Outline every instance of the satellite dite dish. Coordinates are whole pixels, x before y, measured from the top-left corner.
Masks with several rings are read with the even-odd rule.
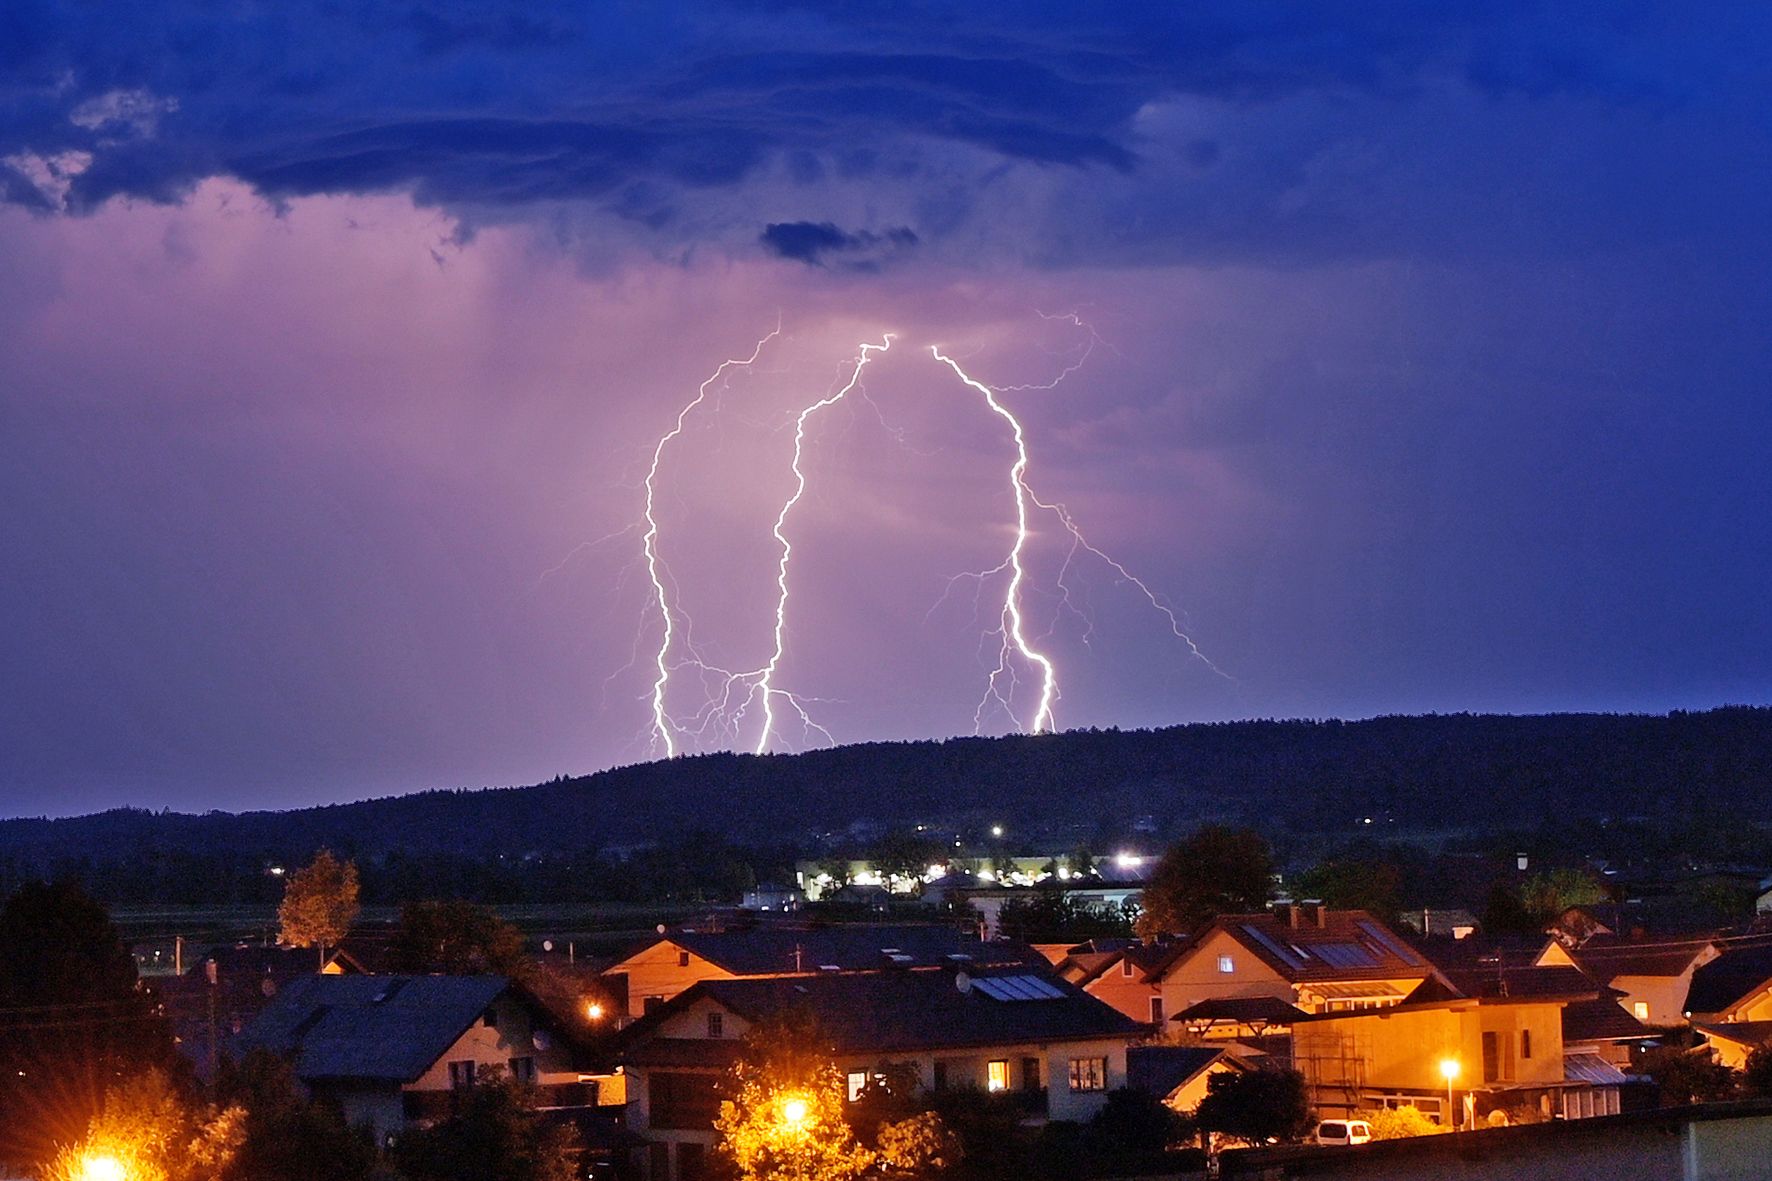
[[[656,926],[656,931],[660,936],[667,934],[667,927],[665,923],[661,923]]]
[[[973,983],[971,978],[965,971],[958,971],[955,975],[955,986],[958,991],[963,994],[969,994],[972,989]]]
[[[551,1044],[551,1040],[545,1031],[538,1029],[532,1032],[531,1039],[534,1049],[541,1052],[549,1051]]]
[[[554,951],[554,942],[550,939],[543,940],[542,947],[543,951],[550,953]]]

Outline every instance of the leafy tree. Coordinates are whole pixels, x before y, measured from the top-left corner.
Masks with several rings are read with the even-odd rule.
[[[101,1112],[92,1119],[83,1138],[62,1148],[44,1174],[45,1181],[91,1181],[96,1176],[120,1175],[134,1181],[211,1181],[228,1168],[244,1136],[245,1111],[237,1106],[222,1110],[189,1107],[165,1075],[152,1069],[108,1089]]]
[[[874,1154],[859,1143],[844,1115],[844,1081],[814,1023],[804,1016],[795,1015],[759,1024],[748,1032],[730,1080],[730,1098],[723,1101],[714,1127],[721,1133],[720,1151],[742,1181],[849,1181],[862,1175],[874,1164]]]
[[[568,1126],[544,1123],[531,1104],[529,1090],[495,1070],[483,1072],[477,1084],[467,1091],[456,1114],[434,1126],[406,1132],[395,1145],[394,1159],[402,1175],[410,1181],[575,1181],[576,1133]]]
[[[358,871],[353,861],[340,862],[328,849],[321,849],[310,864],[289,876],[278,914],[281,942],[294,947],[318,947],[323,965],[325,946],[337,944],[348,932],[360,910]]]
[[[1661,1106],[1676,1106],[1734,1098],[1740,1080],[1737,1072],[1715,1061],[1706,1050],[1685,1048],[1678,1046],[1662,1046],[1645,1054],[1641,1064],[1644,1071],[1654,1078],[1659,1087]]]
[[[1181,1145],[1193,1131],[1193,1122],[1147,1092],[1130,1088],[1121,1088],[1109,1093],[1104,1108],[1087,1124],[1086,1139],[1091,1147],[1091,1157],[1106,1175],[1116,1176],[1167,1171],[1164,1156],[1170,1149]]]
[[[881,874],[884,882],[895,877],[904,880],[920,880],[929,866],[944,859],[950,851],[943,843],[912,831],[898,830],[886,834],[877,844],[870,860],[874,869]]]
[[[1480,920],[1486,934],[1536,934],[1542,930],[1543,923],[1535,919],[1521,901],[1518,892],[1503,883],[1495,883],[1489,890]]]
[[[1398,1139],[1452,1131],[1450,1126],[1435,1121],[1414,1106],[1403,1106],[1394,1109],[1390,1108],[1358,1112],[1355,1117],[1369,1123],[1373,1140]]]
[[[1272,852],[1266,841],[1253,830],[1208,825],[1172,847],[1159,862],[1142,893],[1138,933],[1147,938],[1193,930],[1221,914],[1263,909],[1269,900],[1273,868]]]
[[[255,1051],[238,1063],[224,1062],[215,1090],[220,1102],[245,1109],[244,1135],[231,1173],[241,1181],[363,1181],[373,1174],[376,1150],[365,1135],[347,1127],[335,1109],[312,1102],[302,1093],[290,1063],[267,1052]]]
[[[158,1070],[178,1081],[189,1073],[153,997],[138,983],[136,966],[103,906],[70,882],[22,885],[0,909],[0,1086],[0,1161],[29,1166],[47,1161],[58,1143],[76,1138],[101,1111],[107,1091],[143,1071]]]
[[[1033,942],[1077,942],[1092,938],[1130,935],[1132,926],[1125,910],[1106,906],[1096,906],[1077,902],[1067,891],[1055,886],[1043,886],[1006,901],[998,916],[998,929],[1005,937]]]
[[[1752,1096],[1763,1098],[1772,1098],[1772,1047],[1761,1046],[1750,1051],[1741,1074],[1741,1082],[1744,1089]]]
[[[1264,1069],[1245,1072],[1225,1072],[1209,1076],[1207,1093],[1194,1112],[1195,1123],[1203,1130],[1217,1132],[1256,1144],[1271,1140],[1288,1141],[1301,1137],[1311,1124],[1308,1094],[1304,1078],[1298,1071]]]
[[[1401,872],[1395,865],[1361,858],[1342,857],[1326,859],[1300,876],[1297,885],[1299,895],[1320,899],[1324,905],[1337,909],[1359,909],[1367,911],[1387,922],[1394,922],[1399,908],[1402,879]]]
[[[920,1113],[899,1121],[882,1125],[878,1130],[877,1163],[888,1176],[902,1174],[918,1178],[931,1176],[956,1164],[962,1156],[962,1147],[958,1136],[950,1130],[940,1115],[932,1111]]]
[[[420,973],[521,975],[527,965],[521,931],[484,907],[458,900],[409,903],[403,908],[399,928],[391,946],[391,959],[397,971]]]
[[[1539,924],[1555,919],[1570,907],[1594,905],[1608,900],[1606,890],[1591,877],[1578,869],[1559,868],[1535,874],[1520,886],[1520,900],[1525,911]]]

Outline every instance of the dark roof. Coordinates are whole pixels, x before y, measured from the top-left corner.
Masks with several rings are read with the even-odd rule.
[[[1269,913],[1218,916],[1211,929],[1223,930],[1288,981],[1302,982],[1421,977],[1433,973],[1433,965],[1405,941],[1364,910],[1329,910],[1302,914],[1297,925]]]
[[[431,1067],[510,985],[504,976],[334,976],[314,975],[290,982],[234,1041],[237,1052],[260,1048],[291,1058],[298,1076],[305,1080],[359,1080],[403,1083],[413,1081]]]
[[[1753,1021],[1747,1022],[1712,1023],[1695,1023],[1694,1028],[1708,1037],[1716,1037],[1751,1046],[1763,1046],[1772,1041],[1772,1021]]]
[[[256,981],[267,976],[278,982],[298,976],[317,974],[321,966],[321,957],[315,949],[241,943],[209,947],[203,954],[193,957],[187,951],[185,976],[207,976],[207,960],[216,960],[218,979],[249,977]],[[336,962],[348,971],[360,971],[361,967],[350,955],[336,948],[329,948],[326,962]]]
[[[1597,994],[1602,986],[1579,968],[1560,965],[1538,967],[1522,964],[1505,966],[1487,965],[1442,969],[1442,974],[1464,996],[1522,996],[1569,997]]]
[[[1127,1086],[1163,1100],[1227,1054],[1223,1046],[1153,1046],[1134,1046],[1127,1052]]]
[[[1172,1020],[1185,1023],[1223,1021],[1248,1024],[1289,1025],[1305,1013],[1279,997],[1265,997],[1213,998],[1195,1003],[1174,1016]]]
[[[1132,962],[1135,976],[1143,983],[1152,983],[1172,959],[1173,945],[1168,943],[1149,944],[1125,940],[1114,941],[1098,940],[1075,947],[1058,966],[1075,969],[1077,983],[1086,985],[1126,961]],[[1120,947],[1103,947],[1116,942],[1121,943]]]
[[[765,928],[718,932],[671,932],[662,938],[738,976],[749,976],[816,971],[828,965],[847,971],[879,968],[895,962],[902,966],[940,965],[953,955],[967,955],[980,965],[1030,964],[1045,968],[1049,962],[1024,943],[1002,940],[987,942],[951,927],[908,925],[860,925],[802,929]],[[888,952],[911,958],[893,961]]]
[[[970,988],[962,992],[954,972],[938,968],[700,981],[623,1032],[624,1045],[638,1047],[673,1014],[705,996],[753,1024],[790,1011],[811,1011],[836,1053],[889,1052],[1134,1037],[1146,1028],[1110,1006],[1046,971],[998,969],[965,973]],[[1033,977],[1057,995],[1046,999],[998,999],[989,993],[1003,990],[990,982]]]
[[[1772,981],[1772,946],[1732,946],[1716,959],[1699,967],[1693,975],[1684,1008],[1685,1012],[1699,1014],[1726,1012]]]
[[[1515,935],[1493,936],[1479,934],[1460,939],[1437,936],[1432,937],[1412,936],[1408,941],[1420,954],[1442,970],[1504,964],[1510,966],[1532,964],[1554,940],[1549,935]]]
[[[1687,971],[1695,960],[1711,946],[1711,939],[1700,938],[1692,940],[1639,942],[1627,940],[1594,940],[1568,951],[1576,963],[1602,983],[1607,983],[1620,976],[1652,976],[1677,977]]]
[[[1571,1001],[1562,1010],[1562,1033],[1565,1044],[1601,1041],[1622,1041],[1653,1036],[1654,1032],[1626,1010],[1610,995],[1590,999]]]

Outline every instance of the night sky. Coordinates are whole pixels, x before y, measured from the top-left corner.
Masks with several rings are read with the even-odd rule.
[[[652,757],[652,666],[661,631],[638,527],[652,447],[722,360],[759,356],[716,383],[659,462],[656,541],[681,631],[708,665],[744,670],[768,659],[796,412],[848,380],[861,343],[896,334],[855,393],[808,424],[780,684],[838,741],[1006,732],[1029,723],[1037,677],[981,708],[1006,579],[949,579],[1003,563],[1015,524],[1007,424],[929,353],[936,345],[999,394],[1026,429],[1029,484],[1174,611],[1200,660],[1138,589],[1036,507],[1025,551],[1027,637],[1057,665],[1059,727],[1430,711],[1663,710],[1772,699],[1772,12],[1762,4],[1081,5],[475,4],[453,2],[91,5],[9,0],[0,25],[0,814],[289,806],[433,787],[519,783]],[[696,719],[701,680],[680,669],[668,695],[681,749],[749,748],[757,717]],[[794,722],[768,744],[784,752],[824,741]]]

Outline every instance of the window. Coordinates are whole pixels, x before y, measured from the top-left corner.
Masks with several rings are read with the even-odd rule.
[[[1161,1023],[1164,1019],[1164,1004],[1161,996],[1151,996],[1149,1000],[1150,1021],[1154,1024]]]
[[[1488,1083],[1497,1081],[1500,1076],[1500,1046],[1498,1036],[1494,1031],[1482,1032],[1482,1058],[1483,1082]]]
[[[508,1066],[512,1079],[519,1084],[532,1085],[536,1082],[537,1072],[534,1057],[525,1056],[509,1058]]]
[[[945,1091],[948,1086],[948,1066],[946,1062],[939,1060],[933,1063],[932,1075],[933,1091]]]
[[[1088,1058],[1071,1058],[1069,1064],[1069,1087],[1072,1092],[1100,1092],[1106,1090],[1107,1061],[1106,1057],[1090,1057]]]
[[[992,1060],[987,1063],[987,1090],[994,1093],[1009,1090],[1009,1064],[1007,1060]]]
[[[474,1087],[476,1075],[476,1062],[472,1060],[459,1060],[448,1062],[448,1071],[451,1089],[459,1091]]]
[[[643,999],[643,1013],[647,1014],[651,1014],[664,1004],[664,998],[658,994],[652,996],[648,996]]]
[[[1530,1030],[1521,1030],[1520,1055],[1521,1059],[1530,1059],[1532,1056],[1532,1049],[1531,1034]]]
[[[849,1071],[846,1076],[846,1094],[849,1101],[853,1102],[859,1099],[862,1092],[866,1089],[869,1079],[868,1073],[864,1071]]]
[[[678,951],[678,966],[681,968],[687,968],[690,964],[690,953],[687,951]]]
[[[1041,1088],[1040,1058],[1030,1056],[1022,1058],[1021,1087],[1024,1092],[1038,1092]]]
[[[482,1015],[482,1021],[485,1027],[490,1028],[498,1028],[498,1015],[495,1007],[488,1007]]]
[[[1228,954],[1220,954],[1217,960],[1218,971],[1223,974],[1231,974],[1236,970],[1232,956]]]
[[[1634,1002],[1632,1007],[1633,1015],[1640,1021],[1648,1021],[1650,1014],[1649,1006],[1647,1002],[1638,1001]]]
[[[1123,955],[1121,962],[1121,975],[1125,978],[1131,978],[1134,973],[1132,961],[1127,957]]]
[[[711,1011],[706,1014],[707,1037],[715,1039],[723,1038],[723,1012]]]
[[[651,1128],[672,1130],[710,1130],[718,1113],[719,1097],[717,1089],[720,1080],[717,1075],[655,1070],[647,1080]]]

